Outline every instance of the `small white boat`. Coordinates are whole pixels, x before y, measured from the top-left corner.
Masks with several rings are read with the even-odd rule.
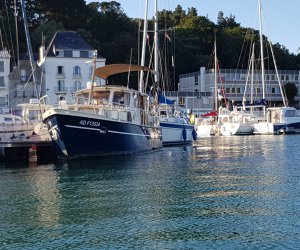
[[[267,112],[266,119],[258,119],[256,123],[254,125],[254,133],[257,134],[277,134],[284,133],[282,134],[289,133],[299,133],[300,131],[300,115],[298,111],[294,108],[292,107],[273,107],[271,108],[267,108]]]
[[[203,118],[198,118],[195,126],[198,138],[199,137],[206,137],[213,136],[217,134],[218,125],[217,124],[217,117],[205,117]]]
[[[219,116],[220,128],[220,132],[223,136],[242,135],[252,135],[254,131],[254,127],[253,126],[254,122],[254,118],[253,114],[242,111],[231,111],[231,112],[226,109],[225,111],[224,109],[220,111]]]
[[[48,131],[46,125],[42,122],[41,115],[40,106],[39,108],[38,100],[33,99],[28,103],[24,103],[17,106],[21,108],[21,115],[7,114],[0,114],[0,141],[4,142],[19,141],[50,141],[51,139]]]

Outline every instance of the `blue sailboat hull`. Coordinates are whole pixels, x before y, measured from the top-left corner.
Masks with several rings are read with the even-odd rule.
[[[61,157],[71,159],[76,158],[111,155],[116,155],[133,153],[156,149],[162,147],[162,142],[161,129],[158,127],[150,127],[123,122],[96,118],[68,115],[64,114],[54,113],[45,119],[52,139]]]

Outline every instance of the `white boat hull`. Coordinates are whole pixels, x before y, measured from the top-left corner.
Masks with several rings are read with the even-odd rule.
[[[273,123],[264,122],[261,122],[253,124],[254,130],[254,134],[274,134],[274,127]]]
[[[249,135],[253,134],[254,129],[252,124],[242,123],[225,123],[221,125],[220,133],[224,136],[241,135]]]
[[[205,125],[201,124],[196,127],[197,136],[200,137],[207,137],[212,136],[216,134],[216,125],[209,125],[211,124]]]

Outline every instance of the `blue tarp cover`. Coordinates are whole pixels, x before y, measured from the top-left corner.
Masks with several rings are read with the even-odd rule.
[[[159,103],[170,104],[170,105],[175,103],[174,102],[174,101],[171,100],[160,94],[159,95],[158,97]]]

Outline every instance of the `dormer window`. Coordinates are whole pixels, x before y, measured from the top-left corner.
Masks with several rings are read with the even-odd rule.
[[[65,50],[64,53],[64,57],[72,57],[72,51],[70,50]]]
[[[56,50],[55,53],[56,57],[63,57],[64,55],[64,51],[62,50]]]
[[[79,58],[80,56],[80,51],[73,51],[73,57]]]
[[[89,58],[89,54],[88,51],[80,51],[80,57],[83,58]]]

